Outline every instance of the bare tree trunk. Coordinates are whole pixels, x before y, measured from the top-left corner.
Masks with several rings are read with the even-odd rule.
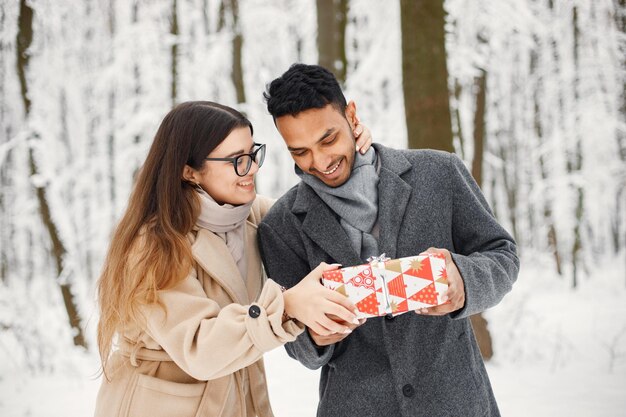
[[[472,175],[480,187],[482,184],[482,171],[485,137],[486,94],[486,83],[487,75],[486,71],[481,70],[481,75],[475,79],[476,97],[476,104],[474,118],[474,157],[472,163]]]
[[[583,219],[583,210],[584,192],[581,186],[577,185],[573,185],[577,199],[575,213],[574,240],[571,256],[572,262],[572,288],[577,288],[579,280],[579,268],[583,266],[581,258],[582,246],[581,230]],[[576,113],[579,113],[576,104],[579,98],[579,64],[580,32],[578,14],[578,8],[574,6],[572,12],[572,23],[574,35],[574,69],[575,73],[574,82],[574,104]],[[570,175],[581,170],[582,166],[582,146],[578,126],[575,126],[575,151],[573,157],[568,160],[568,172]],[[575,118],[574,123],[578,124]]]
[[[445,44],[445,13],[442,0],[401,0],[402,64],[404,101],[409,148],[426,148],[439,149],[454,152],[449,103],[448,78]]]
[[[5,282],[8,275],[9,265],[8,247],[9,237],[12,232],[11,227],[6,220],[8,218],[7,214],[8,208],[5,204],[5,197],[4,192],[0,192],[0,212],[3,216],[0,220],[0,282]],[[7,190],[6,180],[5,182],[6,175],[0,172],[0,182],[2,186],[2,191]]]
[[[173,108],[177,103],[177,98],[178,94],[177,89],[177,71],[178,49],[178,40],[179,30],[178,23],[177,4],[177,0],[172,0],[171,21],[170,32],[173,36],[173,42],[171,48],[171,104]]]
[[[544,216],[549,225],[548,236],[548,245],[553,248],[556,266],[559,276],[563,276],[564,272],[563,266],[564,260],[561,248],[562,244],[556,228],[556,220],[553,213],[551,203],[546,202],[544,208]],[[558,50],[558,41],[555,37],[550,39],[551,51],[555,61],[555,69],[559,77],[561,77],[559,67],[561,59]],[[542,176],[544,180],[550,176],[545,157],[540,156],[539,160]],[[559,114],[563,115],[563,94],[561,90],[558,92]],[[555,15],[554,4],[554,0],[549,0],[549,8],[552,14]],[[535,110],[537,115],[539,114],[538,107],[538,97],[535,100]],[[557,152],[561,152],[560,148]]]
[[[18,32],[16,41],[17,47],[17,69],[22,99],[25,112],[25,119],[29,118],[31,106],[26,76],[29,59],[27,50],[33,39],[33,11],[25,0],[21,0],[18,27]],[[52,254],[55,262],[57,277],[61,276],[63,269],[63,259],[67,252],[59,237],[59,233],[53,220],[43,186],[36,186],[35,191],[39,206],[42,222],[49,235],[52,245]],[[72,292],[71,282],[59,283],[70,326],[74,331],[74,345],[87,347],[81,324],[81,319]],[[30,172],[32,176],[38,175],[38,171],[32,147],[29,151],[29,162]],[[38,137],[34,135],[34,140]]]
[[[111,209],[110,214],[110,224],[115,224],[116,214],[116,208],[117,204],[115,167],[116,149],[115,145],[116,141],[115,130],[115,114],[116,98],[115,89],[111,87],[108,97],[108,115],[109,128],[108,141],[108,160],[109,190],[110,205]],[[115,41],[116,25],[115,4],[115,0],[110,0],[108,11],[108,23],[109,33],[112,40]]]
[[[210,23],[209,4],[209,0],[202,0],[203,21],[203,25],[205,33],[205,35],[209,35],[211,30],[210,27]]]
[[[516,176],[511,179],[509,178],[506,164],[502,164],[501,171],[503,181],[504,189],[506,193],[507,211],[509,215],[509,221],[511,225],[511,233],[516,240],[519,240],[519,236],[516,212],[516,208],[518,207],[518,179]],[[515,144],[512,140],[508,151],[503,144],[499,148],[500,152],[499,156],[502,161],[507,161],[516,160],[518,151]],[[512,162],[513,166],[519,166],[513,162]],[[513,171],[515,175],[518,174]]]
[[[2,187],[0,191],[0,212],[1,216],[0,221],[0,282],[5,282],[8,276],[8,273],[11,268],[10,261],[11,256],[9,255],[11,236],[14,232],[14,229],[12,225],[9,221],[10,213],[8,213],[9,209],[9,205],[5,203],[7,197],[5,193],[9,190],[8,177],[8,168],[11,164],[9,158],[8,154],[0,171],[0,183]]]
[[[542,83],[541,75],[537,75],[537,70],[539,58],[539,50],[532,50],[530,60],[530,69],[531,75],[536,75],[538,80],[533,89],[533,126],[535,135],[540,144],[544,137],[544,130],[541,118],[540,99],[538,91],[541,87]],[[554,257],[556,269],[558,274],[562,276],[561,256],[560,256],[555,223],[552,213],[551,205],[547,200],[543,200],[543,220],[548,226],[547,240],[549,249],[551,250]],[[545,183],[548,175],[544,156],[540,153],[538,166],[541,178]]]
[[[14,232],[14,228],[10,220],[11,214],[9,210],[10,205],[5,203],[10,200],[10,177],[9,170],[12,165],[11,156],[11,151],[6,153],[4,163],[0,164],[0,282],[5,282],[8,276],[8,272],[11,267],[9,264],[11,257],[9,253],[10,248],[11,236]],[[6,82],[4,59],[4,45],[0,42],[0,97],[6,97],[7,93],[5,86]],[[9,141],[12,135],[8,126],[5,122],[5,111],[4,102],[0,106],[0,126],[2,130],[0,133],[0,137],[4,138],[2,142]],[[6,18],[5,13],[0,12],[0,25],[6,28]],[[1,146],[5,143],[0,143]]]
[[[614,219],[612,222],[612,234],[615,254],[619,253],[626,245],[626,236],[624,218],[623,214],[626,210],[626,173],[622,173],[618,190],[615,201],[615,210]],[[614,9],[616,25],[623,40],[626,35],[626,0],[614,0]],[[619,152],[619,156],[623,165],[626,165],[626,132],[617,128],[616,137]],[[622,86],[619,114],[623,122],[626,117],[626,82]],[[626,55],[622,54],[621,62],[622,68],[626,68]],[[626,262],[626,250],[624,250],[624,259]],[[624,51],[624,46],[620,49]]]
[[[231,17],[232,31],[233,35],[232,64],[232,73],[231,75],[236,92],[237,102],[242,103],[246,102],[245,86],[243,76],[242,54],[243,44],[243,34],[239,22],[239,5],[238,0],[226,0],[228,3],[228,7]]]
[[[498,132],[493,142],[494,154],[498,155],[501,161],[506,161],[506,163],[501,164],[499,169],[501,173],[502,183],[505,193],[507,208],[506,213],[509,218],[511,233],[514,239],[519,240],[520,237],[518,229],[517,215],[519,188],[519,174],[518,170],[509,167],[519,167],[519,154],[518,143],[515,141],[517,117],[511,117],[507,119],[508,127]],[[522,94],[519,87],[515,87],[515,75],[512,75],[512,88],[508,104],[513,111],[518,111],[515,107],[515,101],[513,98]]]
[[[472,175],[480,187],[482,184],[482,175],[483,159],[486,135],[485,135],[487,72],[481,69],[481,75],[475,79],[476,97],[476,102],[474,118],[474,157],[472,163]],[[481,313],[470,316],[471,321],[478,344],[482,355],[485,360],[491,359],[493,355],[493,348],[492,339],[488,327],[488,323]]]
[[[618,30],[620,31],[622,38],[626,35],[626,0],[615,0],[615,18]],[[626,133],[619,129],[617,133],[618,148],[620,151],[620,157],[623,162],[626,161]],[[622,118],[626,117],[626,82],[622,86],[620,107],[619,112]],[[622,54],[621,64],[622,62],[622,68],[626,67],[626,56]]]
[[[461,159],[465,159],[465,141],[461,118],[460,111],[460,102],[462,94],[462,86],[458,79],[455,79],[454,86],[454,96],[457,104],[454,110],[454,123],[456,123],[457,134],[459,141],[459,147]]]
[[[318,54],[319,52],[318,64],[333,72],[340,83],[345,83],[347,71],[347,62],[345,42],[345,33],[347,24],[348,4],[348,0],[317,0],[317,21],[318,27],[317,38]]]
[[[406,119],[409,141],[409,148],[430,148],[454,152],[451,114],[449,106],[448,75],[446,61],[444,24],[446,20],[442,1],[421,1],[401,0],[402,51],[403,63],[403,84]],[[486,73],[477,79],[478,92],[476,98],[475,127],[474,131],[475,153],[472,169],[479,185],[482,178],[482,163],[485,131],[484,127],[486,107]],[[491,337],[487,327],[487,322],[480,313],[471,317],[472,326],[483,356],[487,361],[493,354]]]

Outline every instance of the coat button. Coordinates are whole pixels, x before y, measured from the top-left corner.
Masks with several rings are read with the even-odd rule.
[[[414,389],[412,385],[411,384],[407,384],[403,386],[402,391],[404,396],[407,397],[412,397],[414,394]]]
[[[385,315],[385,319],[389,320],[393,320],[394,319],[394,315],[390,313],[389,313]]]
[[[260,316],[261,312],[261,310],[259,306],[255,305],[251,305],[249,308],[248,312],[249,316],[253,318],[257,318]]]

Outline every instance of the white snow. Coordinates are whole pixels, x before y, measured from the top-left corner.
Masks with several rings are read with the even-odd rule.
[[[609,263],[576,291],[568,291],[566,283],[542,270],[539,256],[524,259],[519,281],[501,304],[489,311],[487,316],[493,337],[496,355],[487,367],[503,417],[552,417],[557,416],[580,417],[626,417],[626,289],[615,278],[624,278],[624,266]],[[99,382],[96,378],[98,363],[95,355],[75,353],[71,361],[55,371],[37,376],[3,373],[0,379],[0,414],[4,417],[76,417],[92,415]],[[271,402],[277,417],[315,416],[318,392],[317,385],[318,371],[310,371],[289,357],[281,347],[268,353],[265,357]]]

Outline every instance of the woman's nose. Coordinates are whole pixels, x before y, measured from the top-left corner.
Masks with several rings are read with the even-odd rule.
[[[258,173],[259,167],[258,163],[254,160],[253,160],[251,164],[250,169],[248,173],[249,175],[253,175],[256,174],[257,171]]]

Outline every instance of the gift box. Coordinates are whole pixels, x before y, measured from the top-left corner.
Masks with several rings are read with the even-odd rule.
[[[383,255],[366,264],[324,272],[322,279],[323,285],[348,297],[356,306],[359,311],[358,318],[376,317],[391,314],[396,315],[422,308],[436,306],[444,303],[442,298],[448,287],[447,274],[445,258],[443,254],[429,254],[390,260]]]

